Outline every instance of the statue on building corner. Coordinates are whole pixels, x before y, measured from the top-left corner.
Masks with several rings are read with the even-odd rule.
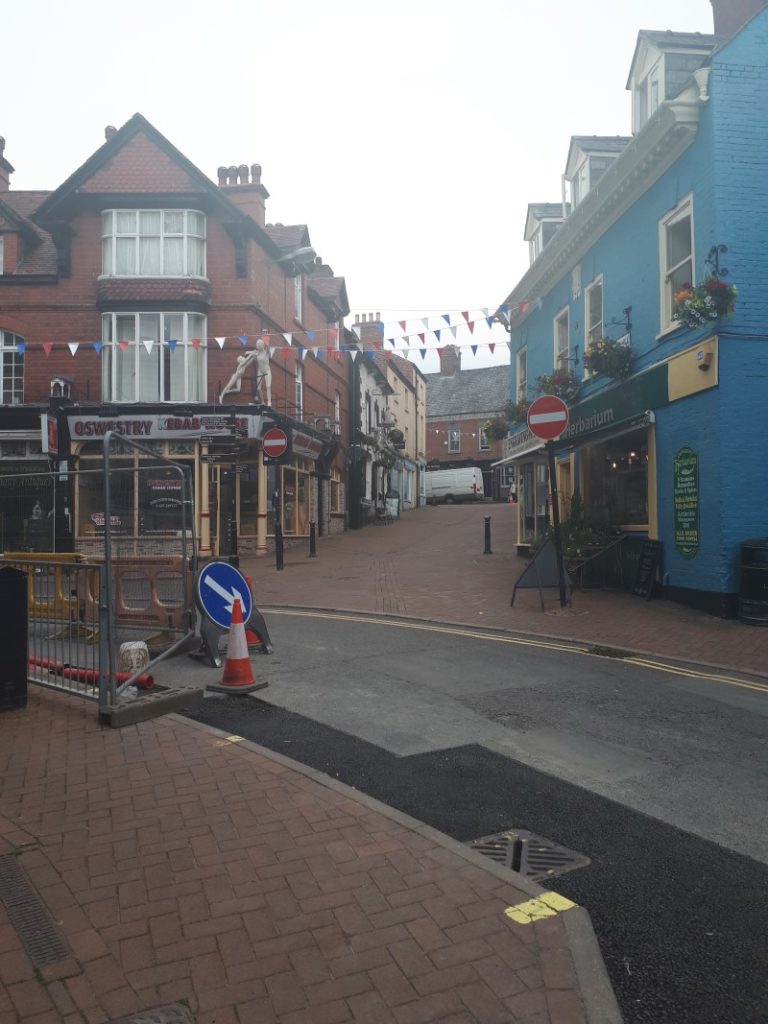
[[[244,356],[238,356],[236,369],[223,389],[219,397],[219,403],[223,404],[225,395],[235,392],[240,392],[243,378],[250,364],[255,361],[257,369],[256,394],[262,404],[271,405],[271,376],[269,348],[266,342],[261,338],[256,341],[255,349]]]

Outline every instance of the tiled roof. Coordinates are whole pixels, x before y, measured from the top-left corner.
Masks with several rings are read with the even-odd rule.
[[[528,215],[540,219],[547,217],[561,218],[563,214],[563,202],[555,203],[528,203]]]
[[[22,232],[25,237],[24,258],[8,278],[44,275],[55,275],[57,271],[57,254],[55,246],[49,234],[43,229],[29,219],[49,193],[40,191],[11,191],[0,194],[0,203],[8,207],[19,219]]]
[[[306,225],[281,225],[267,224],[264,230],[273,242],[282,250],[289,252],[309,244],[309,233]]]
[[[631,140],[631,137],[615,136],[573,136],[571,140],[571,146],[577,145],[583,152],[588,153],[593,151],[621,153]]]
[[[452,377],[435,374],[426,374],[426,414],[428,418],[444,418],[463,415],[489,415],[500,412],[510,397],[510,366],[504,365],[493,367],[459,371]]]
[[[701,48],[714,47],[717,41],[715,36],[710,34],[653,30],[640,30],[637,38],[644,38],[660,48]]]

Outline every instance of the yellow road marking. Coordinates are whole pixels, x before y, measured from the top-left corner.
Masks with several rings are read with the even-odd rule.
[[[242,742],[244,738],[238,735],[230,735],[221,740],[217,740],[214,745],[217,746],[222,747],[228,744]]]
[[[359,622],[380,625],[388,627],[440,633],[455,636],[487,640],[500,643],[551,649],[566,652],[588,653],[587,648],[576,644],[565,644],[554,642],[496,635],[482,631],[414,622],[409,622],[349,614],[293,610],[289,609],[269,609],[270,614]]]
[[[504,912],[506,916],[517,923],[527,925],[539,920],[555,916],[559,913],[569,910],[578,905],[555,892],[545,892],[541,896],[507,908]]]
[[[603,655],[592,654],[589,648],[577,643],[568,644],[551,641],[504,636],[485,632],[478,629],[461,628],[349,614],[287,609],[269,609],[270,614],[358,622],[395,628],[431,632],[521,646],[552,650],[603,658]],[[640,657],[630,657],[614,660],[689,678],[707,680],[748,689],[768,694],[768,684],[759,682],[667,664]]]
[[[712,673],[708,673],[693,669],[680,666],[673,666],[642,658],[626,658],[626,662],[694,679],[704,679],[753,690],[768,693],[768,685],[754,680],[747,680],[729,676]]]

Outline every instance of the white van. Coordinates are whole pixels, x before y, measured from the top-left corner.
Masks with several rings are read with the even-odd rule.
[[[484,490],[482,472],[479,467],[467,467],[465,468],[425,471],[425,496],[428,504],[451,503],[465,501],[484,500]]]

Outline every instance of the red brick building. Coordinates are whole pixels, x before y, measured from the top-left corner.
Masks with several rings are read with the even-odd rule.
[[[95,464],[105,429],[117,429],[188,465],[194,483],[201,553],[227,553],[228,520],[235,514],[241,550],[265,552],[277,513],[286,536],[304,536],[315,520],[321,533],[343,529],[345,514],[344,465],[349,431],[350,359],[342,352],[343,317],[349,312],[345,284],[313,251],[307,227],[266,224],[267,193],[258,164],[220,167],[215,184],[138,113],[118,130],[108,127],[104,144],[52,192],[15,191],[9,186],[12,169],[0,142],[0,548],[30,547],[29,526],[33,502],[45,510],[51,499],[39,478],[21,493],[17,481],[46,466],[40,416],[55,406],[59,451],[70,469]],[[100,495],[81,487],[72,473],[65,497],[74,546],[86,548],[99,531]],[[216,434],[229,435],[234,416],[247,436],[239,442],[240,473],[208,460],[217,450]],[[289,450],[280,462],[265,461],[261,437],[270,424],[285,430]],[[139,538],[141,495],[132,495],[123,527]]]

